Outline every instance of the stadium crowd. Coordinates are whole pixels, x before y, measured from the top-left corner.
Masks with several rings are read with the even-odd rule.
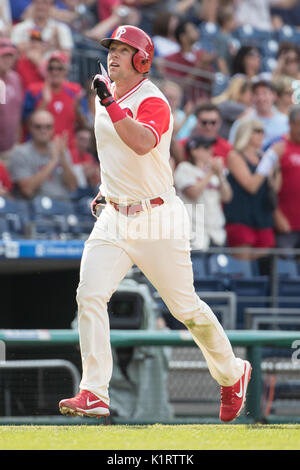
[[[93,196],[98,192],[101,176],[94,143],[93,124],[95,95],[90,86],[92,76],[77,75],[78,59],[97,62],[97,58],[105,58],[105,53],[97,41],[119,25],[131,24],[141,27],[152,36],[155,46],[155,58],[150,76],[168,98],[174,118],[174,128],[170,158],[176,190],[189,209],[192,222],[192,248],[204,250],[213,246],[289,247],[300,248],[300,116],[300,50],[298,46],[300,35],[300,5],[294,0],[53,0],[2,0],[0,7],[0,196],[4,198],[32,200],[40,195],[63,201],[77,201],[84,196]],[[204,208],[204,236],[200,237],[194,210],[201,203]]]

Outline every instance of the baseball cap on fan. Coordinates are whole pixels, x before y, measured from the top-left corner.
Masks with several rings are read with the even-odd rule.
[[[47,64],[49,64],[52,60],[56,60],[60,62],[64,65],[66,66],[68,65],[70,61],[68,56],[64,53],[60,51],[55,51],[51,53],[47,60]]]
[[[11,42],[10,38],[0,38],[0,56],[8,54],[15,55],[17,54],[17,50],[15,45]]]

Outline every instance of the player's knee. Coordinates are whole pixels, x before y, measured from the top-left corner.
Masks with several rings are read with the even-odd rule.
[[[195,326],[199,325],[203,325],[210,322],[209,319],[210,316],[213,315],[211,310],[209,306],[196,295],[193,300],[189,306],[185,305],[185,308],[173,308],[172,313],[174,317],[185,325],[189,329]]]

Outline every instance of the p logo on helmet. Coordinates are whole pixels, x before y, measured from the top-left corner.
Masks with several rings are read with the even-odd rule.
[[[119,41],[119,39],[122,35],[126,33],[126,28],[122,26],[123,27],[119,27],[116,31],[116,33],[114,39],[116,40],[118,39]]]
[[[121,42],[129,45],[135,48],[137,51],[132,58],[132,62],[133,66],[137,72],[144,74],[149,72],[151,67],[152,62],[154,55],[154,45],[152,40],[149,35],[139,28],[129,25],[124,25],[118,27],[112,34],[111,38],[105,38],[100,41],[101,45],[107,49],[109,49],[110,44],[113,40],[117,40]]]

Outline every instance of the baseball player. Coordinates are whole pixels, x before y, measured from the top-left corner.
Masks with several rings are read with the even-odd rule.
[[[154,54],[153,40],[142,30],[133,26],[122,25],[113,32],[112,37],[101,40],[101,45],[108,49],[107,67],[109,75],[99,74],[94,77],[93,86],[97,90],[95,122],[95,133],[101,169],[101,184],[99,193],[92,203],[92,209],[95,214],[99,202],[104,198],[106,203],[85,245],[81,262],[80,277],[77,293],[79,333],[83,372],[79,393],[73,398],[62,400],[59,404],[61,414],[100,417],[109,415],[109,384],[112,372],[112,359],[107,304],[118,285],[133,265],[137,265],[157,290],[173,315],[186,326],[205,357],[211,374],[221,387],[220,420],[230,422],[238,416],[245,402],[247,386],[251,375],[251,363],[235,357],[230,343],[221,325],[208,305],[199,298],[194,289],[189,237],[189,218],[183,203],[175,194],[172,172],[169,162],[173,123],[170,107],[164,95],[147,77]]]

